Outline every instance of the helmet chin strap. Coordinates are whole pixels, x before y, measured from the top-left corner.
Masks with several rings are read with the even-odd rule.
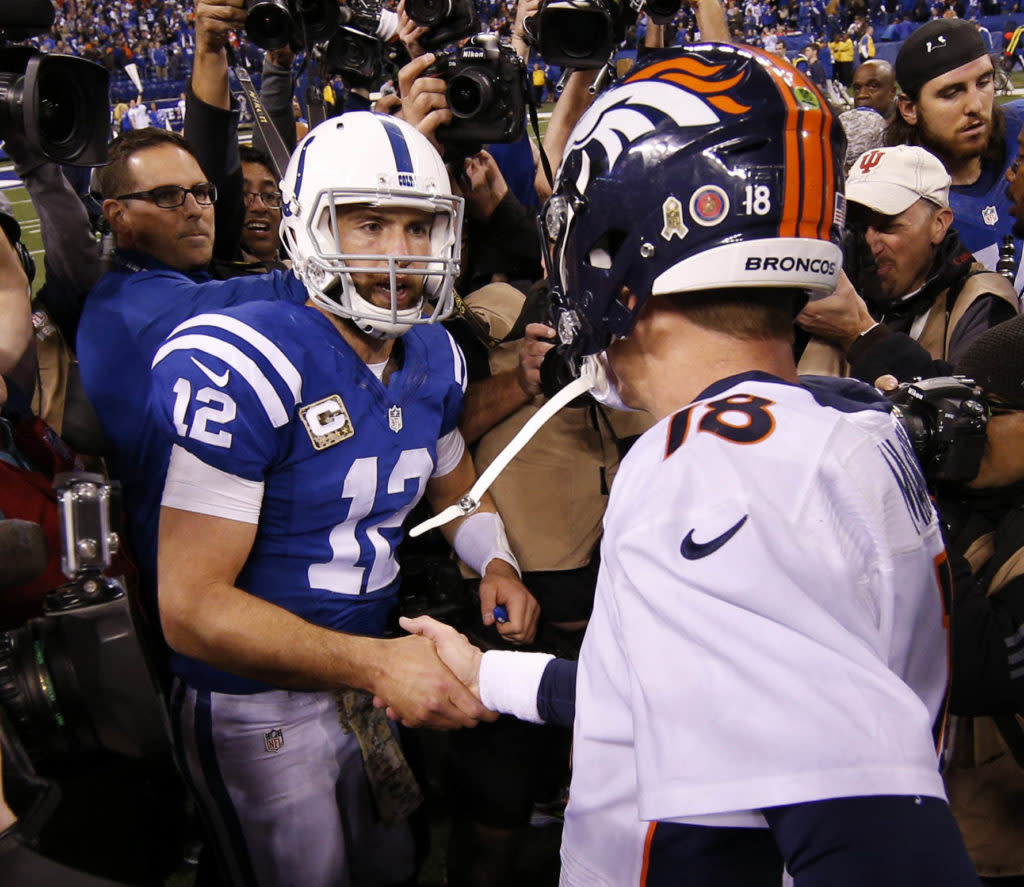
[[[414,538],[458,518],[471,514],[478,508],[483,495],[510,462],[547,421],[565,406],[597,385],[607,385],[607,378],[596,361],[589,359],[584,364],[581,375],[552,396],[527,422],[478,478],[469,491],[454,504],[446,508],[436,515],[411,529],[409,535]],[[595,376],[599,371],[604,378],[603,382]]]
[[[346,283],[349,288],[348,296],[349,306],[352,310],[352,322],[363,332],[376,338],[385,340],[399,338],[411,329],[412,324],[422,311],[423,299],[419,300],[416,305],[396,312],[398,322],[392,321],[392,314],[390,310],[381,308],[359,295],[352,283]],[[358,312],[359,318],[354,317]]]

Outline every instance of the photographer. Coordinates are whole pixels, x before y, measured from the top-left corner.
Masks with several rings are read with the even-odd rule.
[[[984,332],[973,342],[956,369],[977,383],[989,412],[984,450],[975,478],[965,483],[938,485],[937,502],[954,576],[952,639],[953,664],[950,703],[952,749],[945,776],[950,803],[971,856],[984,883],[998,887],[1016,887],[1024,882],[1024,830],[1019,807],[1024,787],[1024,734],[1020,712],[1024,711],[1024,671],[1019,666],[1024,623],[1024,452],[1024,318],[1018,317]]]
[[[921,147],[898,146],[870,150],[856,160],[846,180],[850,235],[845,242],[844,273],[833,295],[809,303],[797,317],[797,324],[814,338],[805,347],[799,365],[802,374],[849,375],[869,383],[887,372],[902,380],[947,375],[977,335],[1018,313],[1017,295],[1009,281],[975,261],[951,226],[953,215],[949,202],[950,178],[939,160]]]

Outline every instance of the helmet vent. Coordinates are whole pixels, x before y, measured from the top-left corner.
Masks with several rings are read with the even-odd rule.
[[[603,270],[610,270],[617,254],[627,238],[628,232],[621,230],[614,229],[604,232],[587,252],[587,262],[591,267]]]

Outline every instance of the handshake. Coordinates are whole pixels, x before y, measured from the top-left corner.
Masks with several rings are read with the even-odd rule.
[[[377,646],[380,653],[376,656],[365,688],[373,693],[375,707],[386,709],[389,717],[409,727],[427,726],[436,729],[453,729],[475,726],[479,721],[495,721],[499,714],[488,709],[480,699],[479,672],[483,653],[455,629],[428,616],[412,618],[402,617],[399,624],[411,635],[391,640],[364,639]],[[497,625],[500,635],[514,643],[530,643],[535,635],[540,606],[522,584],[515,570],[503,560],[495,558],[488,565],[480,587],[482,621],[486,626],[495,624],[494,609],[505,607],[508,619]]]

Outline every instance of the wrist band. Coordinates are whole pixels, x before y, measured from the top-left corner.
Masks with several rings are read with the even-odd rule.
[[[499,558],[511,564],[517,573],[521,573],[517,562],[510,548],[501,518],[494,512],[485,512],[477,511],[466,518],[456,532],[453,542],[453,547],[459,558],[482,577],[489,562],[495,558]]]
[[[484,652],[481,659],[479,673],[479,690],[482,703],[490,710],[513,715],[520,720],[536,723],[542,723],[537,704],[537,696],[543,674],[549,661],[554,658],[551,654],[496,650]]]

